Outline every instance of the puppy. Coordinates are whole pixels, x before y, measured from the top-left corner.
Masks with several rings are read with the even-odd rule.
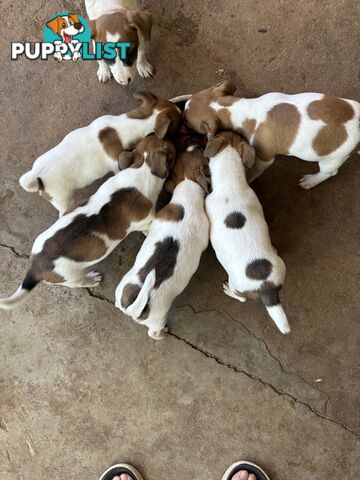
[[[85,269],[99,262],[108,256],[117,245],[132,231],[147,231],[154,216],[156,202],[176,155],[175,148],[171,141],[161,140],[152,135],[140,141],[134,152],[124,152],[121,156],[126,156],[126,161],[134,160],[132,167],[115,175],[105,182],[95,194],[91,196],[85,204],[74,209],[63,216],[35,240],[30,261],[30,267],[22,284],[11,297],[0,299],[0,308],[12,309],[25,300],[32,289],[41,281],[73,287],[94,287],[103,279],[99,272],[86,273]]]
[[[133,318],[137,322],[147,327],[149,336],[155,339],[162,339],[168,312],[174,300],[186,287],[199,265],[201,255],[208,245],[209,235],[209,225],[204,206],[204,197],[208,189],[208,180],[206,176],[206,168],[207,161],[202,154],[197,151],[181,153],[176,162],[173,176],[171,180],[173,195],[171,202],[157,213],[156,217],[130,271],[123,277],[116,290],[116,306],[122,311]]]
[[[97,74],[100,82],[106,82],[111,78],[111,74],[118,83],[122,85],[128,85],[136,75],[136,69],[141,77],[146,78],[153,76],[153,67],[147,60],[145,56],[145,41],[151,39],[152,21],[152,15],[148,12],[138,10],[137,0],[85,0],[86,9],[90,20],[90,24],[92,32],[92,39],[96,42],[106,43],[107,42],[126,42],[131,44],[131,48],[127,50],[127,55],[126,59],[121,59],[118,55],[115,60],[102,60],[98,61],[99,66]]]
[[[206,199],[206,211],[210,221],[210,239],[218,259],[229,275],[228,283],[224,283],[224,292],[229,296],[243,302],[248,298],[259,298],[264,304],[270,316],[283,334],[288,334],[291,330],[279,298],[279,291],[284,283],[286,268],[284,262],[277,254],[271,243],[267,226],[261,205],[255,193],[248,185],[245,172],[245,167],[253,164],[255,157],[255,150],[237,135],[231,132],[222,132],[208,142],[204,155],[210,158],[210,167],[212,186],[212,192]]]
[[[210,139],[219,130],[232,130],[242,134],[255,149],[257,158],[254,166],[247,177],[251,182],[273,164],[275,155],[292,155],[304,160],[319,163],[319,172],[312,175],[306,175],[298,182],[303,189],[310,189],[336,174],[340,166],[355,152],[360,153],[360,103],[354,101],[316,93],[304,93],[296,95],[288,95],[281,93],[270,93],[257,98],[250,99],[233,97],[236,86],[227,80],[222,83],[193,95],[178,97],[172,100],[181,102],[188,97],[185,107],[185,122],[197,132],[207,134]]]
[[[164,138],[167,132],[176,130],[181,125],[181,115],[179,110],[173,103],[161,99],[149,92],[144,92],[133,95],[143,103],[140,107],[130,112],[117,116],[106,115],[95,120],[89,125],[71,132],[55,147],[38,158],[33,165],[32,170],[24,174],[20,179],[20,184],[26,191],[44,193],[54,207],[59,211],[60,215],[73,206],[75,191],[88,185],[110,172],[116,173],[126,166],[121,163],[121,152],[130,148],[147,135],[153,132],[160,138]]]

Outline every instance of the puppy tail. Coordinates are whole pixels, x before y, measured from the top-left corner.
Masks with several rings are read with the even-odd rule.
[[[38,192],[38,191],[43,189],[43,187],[41,179],[35,176],[35,174],[31,171],[30,171],[21,176],[21,177],[19,181],[20,184],[23,189],[29,192]]]
[[[129,306],[126,310],[126,314],[130,316],[135,319],[138,319],[145,308],[148,302],[150,293],[155,284],[156,278],[156,272],[154,268],[147,276],[141,289],[134,303]]]
[[[0,309],[8,310],[12,310],[25,301],[25,300],[30,293],[33,288],[40,282],[36,277],[32,271],[29,271],[26,276],[23,282],[12,296],[5,298],[0,298]]]
[[[291,330],[290,326],[288,322],[287,317],[283,308],[280,301],[279,294],[279,290],[281,289],[281,285],[277,287],[272,287],[259,293],[260,299],[264,304],[266,308],[269,315],[275,323],[279,330],[285,335],[289,334]]]

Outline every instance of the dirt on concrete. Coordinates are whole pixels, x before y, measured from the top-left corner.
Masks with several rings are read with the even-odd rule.
[[[253,185],[265,209],[273,243],[287,265],[287,279],[281,296],[293,330],[288,338],[281,335],[258,303],[241,304],[223,295],[221,286],[226,277],[210,247],[204,255],[198,271],[169,314],[170,333],[162,343],[149,339],[145,328],[137,326],[113,307],[115,285],[132,264],[143,238],[134,233],[99,268],[106,274],[104,284],[93,292],[41,285],[26,305],[11,313],[1,313],[0,382],[0,480],[52,478],[56,480],[95,479],[114,461],[127,461],[136,464],[148,479],[196,478],[200,480],[219,479],[229,464],[242,457],[261,463],[275,480],[325,480],[332,478],[358,479],[360,417],[359,413],[360,219],[360,157],[352,157],[335,177],[311,191],[301,191],[296,182],[303,174],[315,171],[317,166],[288,157],[280,159]],[[141,3],[152,10],[156,21],[148,56],[157,69],[157,75],[147,82],[139,78],[127,89],[112,81],[100,86],[96,76],[97,62],[10,61],[10,42],[42,40],[43,25],[55,12],[72,9],[85,15],[83,2],[47,1],[4,0],[1,34],[0,241],[0,295],[11,293],[22,278],[34,238],[58,217],[56,211],[40,197],[22,191],[17,178],[30,168],[35,159],[60,141],[65,134],[104,114],[117,114],[134,108],[133,91],[148,89],[166,97],[193,92],[228,77],[238,85],[238,95],[251,96],[273,91],[293,92],[316,91],[359,100],[360,3],[356,0],[246,0],[146,1]]]

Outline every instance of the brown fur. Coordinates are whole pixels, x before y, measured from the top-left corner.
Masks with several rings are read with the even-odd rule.
[[[122,293],[121,302],[122,307],[126,309],[131,305],[132,305],[138,296],[141,289],[142,288],[138,285],[129,283],[124,288]]]
[[[184,217],[185,212],[183,206],[179,204],[173,203],[169,203],[157,213],[156,218],[162,220],[167,221],[180,222]]]
[[[173,166],[176,155],[176,150],[174,144],[169,140],[163,140],[159,139],[154,135],[150,135],[139,142],[131,154],[132,163],[131,168],[140,168],[144,162],[145,151],[147,154],[146,163],[148,164],[153,174],[163,178],[167,177],[171,168]]]
[[[148,260],[142,269],[138,273],[139,278],[143,284],[148,274],[155,268],[156,278],[154,288],[159,288],[162,283],[173,275],[176,264],[177,256],[179,249],[179,242],[172,237],[166,237],[165,239],[156,243],[155,250],[152,256]]]
[[[138,47],[139,43],[138,30],[142,30],[140,27],[140,14],[152,16],[147,12],[132,12],[120,11],[103,15],[96,19],[90,21],[90,24],[92,32],[92,38],[97,42],[106,43],[106,32],[113,34],[119,34],[122,42],[128,42],[133,46]],[[149,32],[148,28],[144,28],[145,22],[143,24],[144,31],[143,34],[145,38],[149,38]]]
[[[200,150],[196,148],[193,152],[181,152],[176,161],[170,177],[165,186],[166,191],[172,193],[176,186],[186,178],[198,183],[207,194],[210,190],[210,175],[208,165],[208,160]]]
[[[153,114],[155,109],[162,112],[157,117],[155,127],[155,133],[161,140],[169,132],[174,132],[180,128],[182,118],[181,117],[181,113],[174,103],[160,98],[150,92],[140,92],[135,94],[134,93],[134,98],[142,102],[141,106],[127,113],[128,118],[135,119],[139,119],[139,120],[148,118]]]
[[[257,120],[248,118],[243,123],[240,130],[241,135],[245,137],[249,142],[255,130],[256,125],[256,121]]]
[[[51,283],[60,283],[64,280],[53,272],[54,261],[60,257],[64,257],[79,262],[93,261],[99,259],[106,253],[107,249],[104,241],[95,234],[99,233],[108,235],[111,240],[121,240],[126,236],[127,230],[132,222],[141,220],[147,217],[152,207],[152,203],[135,188],[124,188],[114,193],[109,203],[103,206],[99,213],[88,216],[81,214],[77,215],[70,224],[58,231],[46,241],[41,252],[33,256],[31,269],[39,280],[45,280]]]
[[[118,162],[120,153],[123,151],[123,146],[117,131],[111,127],[107,127],[99,131],[98,137],[104,149],[108,156],[114,160]]]
[[[287,154],[297,135],[300,126],[301,116],[296,106],[286,103],[281,103],[274,106],[268,113],[265,121],[259,125],[255,132],[254,141],[254,145],[257,155],[261,160],[266,161],[273,159],[276,154]]]
[[[241,157],[243,164],[247,167],[251,168],[255,161],[255,150],[243,139],[237,134],[229,131],[225,131],[220,133],[208,142],[204,155],[209,158],[213,157],[222,151],[230,145],[238,152]]]
[[[307,110],[310,118],[314,120],[320,120],[327,124],[319,130],[319,132],[313,142],[313,148],[319,156],[323,156],[328,155],[339,148],[347,139],[348,135],[344,123],[352,119],[355,114],[353,107],[346,100],[331,96],[325,96],[322,100],[314,101],[309,105]]]
[[[219,84],[195,94],[191,98],[191,108],[185,110],[184,115],[186,123],[197,132],[208,135],[215,135],[219,128],[228,128],[229,117],[226,112],[226,110],[222,111],[222,120],[216,111],[209,106],[211,102],[218,101],[222,105],[227,106],[232,102],[238,100],[238,98],[232,97],[237,87],[231,82],[225,80]],[[227,125],[222,125],[223,120]]]

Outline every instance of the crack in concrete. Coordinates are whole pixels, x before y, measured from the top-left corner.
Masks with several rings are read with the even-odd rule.
[[[259,382],[264,386],[269,388],[273,391],[280,396],[285,396],[291,399],[296,403],[301,405],[305,407],[318,417],[325,420],[329,421],[334,424],[340,427],[357,437],[360,437],[359,433],[353,430],[342,423],[332,418],[326,416],[322,414],[315,409],[309,404],[298,399],[292,395],[286,392],[280,390],[275,387],[271,384],[262,380],[262,379],[253,375],[248,372],[220,359],[220,358],[212,353],[200,348],[185,338],[181,337],[170,330],[169,329],[168,334],[173,337],[184,343],[205,356],[216,361],[219,365],[230,369],[237,373],[243,374],[249,378],[254,381]]]
[[[269,388],[280,396],[285,396],[291,399],[296,403],[305,407],[320,418],[328,421],[342,428],[357,437],[360,437],[360,434],[341,422],[325,415],[319,412],[309,404],[298,399],[289,393],[279,390],[271,384],[233,365],[222,360],[215,355],[200,348],[185,338],[181,337],[169,330],[168,334],[174,338],[184,343],[193,349],[204,355],[208,358],[215,360],[220,365],[230,369],[237,373],[243,374],[254,381],[259,382],[264,386]],[[234,322],[240,324],[248,333],[259,341],[263,343],[269,354],[279,365],[281,369],[285,374],[294,375],[301,379],[310,386],[310,384],[300,376],[296,374],[292,374],[286,371],[279,360],[273,356],[265,342],[254,334],[244,325],[232,317],[231,315],[227,314]],[[113,302],[103,295],[90,288],[85,288],[89,296],[98,300],[103,301],[115,307],[114,302]],[[29,259],[28,255],[17,252],[14,247],[1,243],[0,242],[0,247],[8,249],[18,258]],[[215,312],[221,315],[224,315],[217,310],[203,310],[198,312],[189,304],[175,308],[179,308],[190,307],[194,314]],[[325,413],[326,413],[329,401],[329,395],[325,404]],[[317,391],[324,393],[319,390]]]
[[[29,259],[29,255],[24,254],[17,252],[15,248],[11,246],[7,245],[3,243],[0,243],[0,247],[2,247],[11,251],[16,257],[25,259]]]
[[[226,316],[230,318],[233,322],[241,326],[250,336],[254,338],[260,343],[264,346],[269,355],[278,365],[281,371],[286,375],[291,376],[297,378],[301,380],[307,385],[318,392],[326,397],[324,405],[324,413],[327,413],[327,408],[330,401],[329,395],[313,385],[300,375],[298,373],[287,371],[283,366],[280,360],[272,353],[265,340],[257,336],[243,323],[239,320],[235,318],[227,312],[223,313],[216,309],[196,310],[192,305],[188,304],[183,305],[175,308],[182,308],[187,307],[191,309],[194,314],[211,313],[215,312],[216,313],[223,317]]]

